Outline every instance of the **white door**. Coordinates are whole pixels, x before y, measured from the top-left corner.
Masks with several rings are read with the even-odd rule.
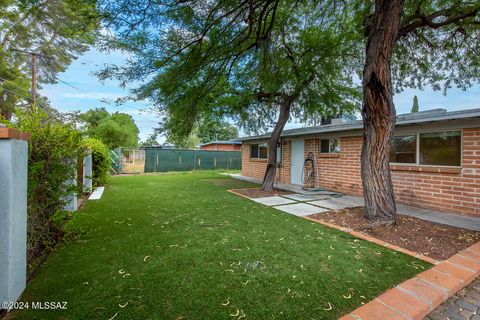
[[[303,185],[302,178],[302,174],[304,162],[304,140],[292,140],[291,157],[291,184]]]

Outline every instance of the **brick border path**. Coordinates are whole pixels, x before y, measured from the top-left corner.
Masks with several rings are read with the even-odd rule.
[[[476,278],[476,280],[453,296],[451,297],[444,303],[438,307],[423,320],[480,320],[480,280]]]
[[[382,320],[386,319],[393,320],[418,320],[422,319],[450,297],[466,286],[480,275],[480,242],[479,242],[444,261],[391,289],[387,291],[372,301],[358,308],[340,319],[342,320]]]

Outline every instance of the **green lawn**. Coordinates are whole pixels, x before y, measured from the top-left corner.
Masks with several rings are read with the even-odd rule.
[[[412,257],[388,250],[310,221],[283,213],[229,193],[224,190],[250,185],[209,172],[124,177],[114,177],[100,201],[88,201],[71,224],[83,232],[78,239],[59,246],[47,260],[24,294],[23,301],[68,301],[68,310],[30,310],[12,313],[14,319],[111,319],[178,319],[335,319],[372,299],[382,292],[430,266]]]

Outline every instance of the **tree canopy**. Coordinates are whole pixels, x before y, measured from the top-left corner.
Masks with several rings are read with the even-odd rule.
[[[206,118],[202,118],[196,130],[198,138],[199,138],[201,143],[204,143],[212,141],[224,141],[233,139],[238,137],[239,133],[237,127],[231,124],[224,120],[220,119]]]
[[[138,137],[139,131],[132,117],[128,114],[117,112],[111,114],[103,108],[99,108],[97,109],[93,109],[79,115],[80,122],[83,122],[85,131],[88,136],[96,138],[102,141],[110,150],[118,147],[134,147],[138,146]]]
[[[158,140],[158,136],[156,132],[155,132],[151,134],[145,139],[146,140],[140,142],[140,146],[145,147],[157,146],[159,145]]]
[[[352,110],[359,95],[352,87],[352,72],[345,72],[353,65],[360,66],[361,55],[353,55],[354,47],[350,41],[355,32],[347,32],[352,25],[346,12],[337,13],[333,9],[334,1],[327,1],[325,5],[299,4],[287,1],[260,1],[252,8],[248,6],[249,1],[236,1],[140,2],[127,8],[124,2],[107,2],[103,7],[111,18],[110,23],[116,31],[113,38],[106,39],[108,47],[129,50],[133,55],[126,67],[110,66],[100,73],[101,77],[116,77],[122,81],[143,81],[142,85],[133,92],[138,99],[149,98],[156,102],[167,114],[164,122],[173,135],[187,137],[196,125],[196,121],[204,114],[220,117],[228,115],[248,132],[265,130],[275,124],[279,109],[273,106],[285,95],[298,95],[299,99],[292,109],[292,115],[306,121],[326,113],[338,113],[338,109]],[[268,35],[270,39],[267,45],[262,39]],[[250,26],[247,22],[250,18],[255,25]]]
[[[1,0],[0,5],[0,55],[0,97],[5,97],[0,103],[0,112],[6,119],[10,116],[15,105],[21,100],[26,100],[30,86],[29,81],[31,74],[31,58],[29,51],[38,54],[37,63],[38,83],[56,83],[56,75],[61,72],[78,56],[85,52],[94,42],[99,25],[99,18],[95,0]]]

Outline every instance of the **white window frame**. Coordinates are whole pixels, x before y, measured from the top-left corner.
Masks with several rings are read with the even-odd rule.
[[[407,163],[389,162],[393,165],[404,166],[411,166],[430,167],[434,167],[457,168],[463,168],[463,155],[464,151],[463,144],[463,129],[450,129],[446,130],[430,130],[426,131],[408,132],[403,132],[393,136],[408,136],[415,135],[416,139],[416,163]],[[460,149],[461,153],[460,158],[460,165],[456,166],[438,165],[428,165],[420,164],[420,134],[431,133],[441,133],[444,132],[460,132]]]
[[[250,146],[250,159],[253,160],[267,160],[268,158],[268,144],[266,143],[252,143]],[[263,158],[260,157],[260,146],[265,146],[267,149],[267,157]],[[258,155],[258,157],[252,157],[251,150],[251,149],[253,145],[257,145],[258,147],[258,151],[257,149]]]
[[[341,139],[336,137],[333,137],[329,138],[320,138],[319,140],[319,144],[318,148],[319,154],[340,154],[341,152]],[[336,140],[338,141],[339,151],[337,152],[331,152],[330,149],[331,142],[332,140]],[[321,150],[321,146],[322,140],[327,140],[329,141],[329,145],[328,152],[322,152]]]

